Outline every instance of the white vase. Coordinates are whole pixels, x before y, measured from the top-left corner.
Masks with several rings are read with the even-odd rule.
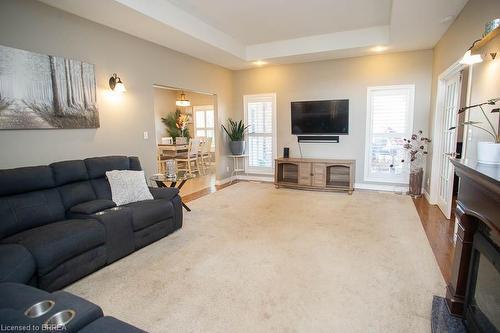
[[[477,162],[484,164],[500,164],[500,143],[488,142],[478,142],[477,153]]]

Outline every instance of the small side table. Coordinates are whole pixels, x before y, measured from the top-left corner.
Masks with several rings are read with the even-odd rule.
[[[158,187],[167,187],[166,183],[171,183],[168,187],[175,188],[181,189],[187,181],[196,177],[194,174],[190,174],[186,172],[179,172],[173,177],[168,177],[163,174],[158,174],[148,178],[152,181],[156,182]],[[192,210],[183,202],[181,197],[182,206],[189,212]]]
[[[245,158],[249,156],[248,154],[245,154],[241,155],[227,155],[232,158],[233,158],[233,170],[231,174],[231,183],[233,182],[233,178],[235,175],[236,177],[238,172],[244,172],[245,170]],[[238,165],[240,161],[244,162],[242,166]]]

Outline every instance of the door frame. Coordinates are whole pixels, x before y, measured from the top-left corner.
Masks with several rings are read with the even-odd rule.
[[[437,204],[438,200],[440,169],[440,157],[442,156],[441,145],[441,133],[443,129],[443,117],[445,100],[445,84],[448,79],[464,70],[468,65],[461,64],[457,61],[444,71],[438,76],[437,85],[436,103],[433,122],[432,141],[432,149],[431,172],[428,200],[430,204]],[[470,99],[472,75],[472,70],[473,66],[469,66],[469,70],[468,77],[466,95],[466,104],[470,105]],[[463,132],[463,137],[462,158],[466,158],[466,150],[468,134],[467,128],[465,128]],[[466,110],[465,117],[466,122],[469,118],[469,112]],[[454,169],[452,165],[452,173]]]

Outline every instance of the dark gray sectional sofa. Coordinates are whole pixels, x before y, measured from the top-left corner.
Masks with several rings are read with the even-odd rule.
[[[50,292],[60,289],[97,270],[165,236],[182,227],[182,204],[176,188],[149,188],[155,200],[146,200],[117,207],[111,199],[111,190],[104,173],[113,170],[142,170],[138,158],[122,156],[108,156],[59,162],[50,165],[0,170],[0,296],[6,283],[12,282],[31,285]],[[113,322],[119,326],[115,319],[107,318],[93,325],[99,328],[102,323]],[[0,318],[4,319],[5,311],[9,307],[0,302]]]

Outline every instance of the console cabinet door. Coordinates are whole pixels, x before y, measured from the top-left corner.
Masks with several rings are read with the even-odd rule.
[[[312,186],[317,187],[325,187],[326,185],[326,167],[324,163],[313,163],[312,166],[312,175],[313,173],[312,180]]]
[[[299,164],[299,175],[298,184],[300,185],[311,186],[311,170],[312,163],[304,163],[304,162]]]

